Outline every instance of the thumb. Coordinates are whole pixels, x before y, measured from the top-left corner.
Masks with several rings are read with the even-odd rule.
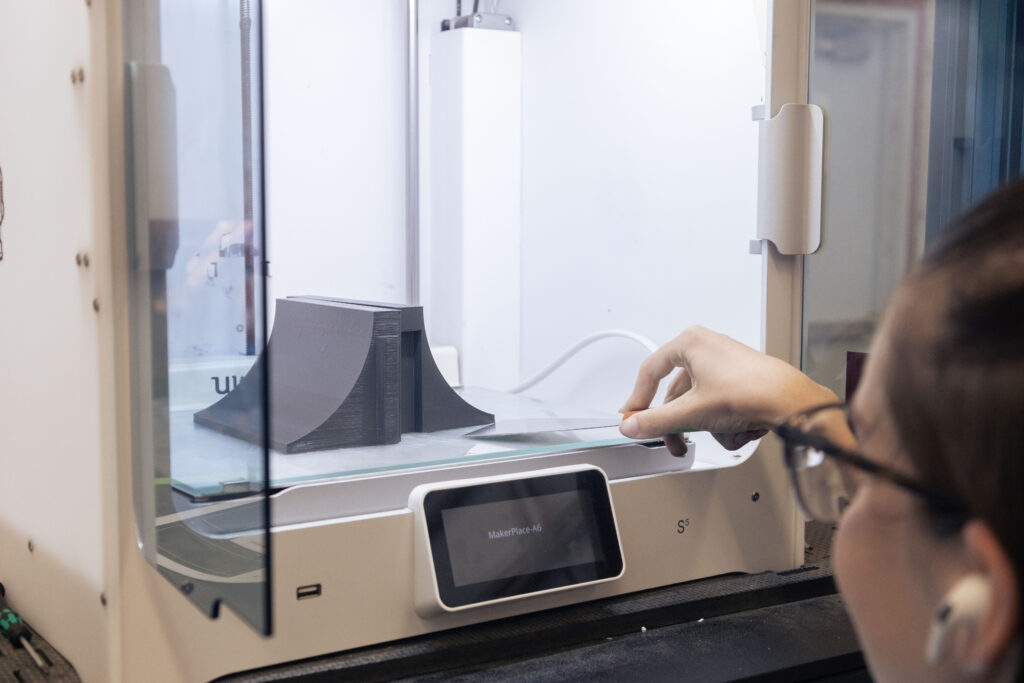
[[[620,426],[621,433],[627,437],[640,439],[658,437],[695,426],[695,422],[690,407],[693,402],[689,400],[692,396],[692,390],[669,403],[637,412],[624,420]]]

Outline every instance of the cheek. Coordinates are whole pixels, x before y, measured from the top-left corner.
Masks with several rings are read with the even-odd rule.
[[[881,537],[879,526],[871,514],[870,507],[867,503],[867,491],[861,491],[846,510],[836,532],[833,544],[833,567],[835,578],[856,625],[871,614],[870,606],[883,600],[877,591],[885,585],[880,586],[879,576],[884,573],[887,562],[886,554],[883,550],[888,543]]]
[[[870,666],[875,673],[886,679],[908,680],[914,676],[908,675],[923,658],[923,634],[915,597],[916,591],[909,587],[916,581],[909,563],[910,540],[907,536],[905,517],[878,513],[885,507],[877,488],[867,485],[860,491],[844,514],[833,542],[833,563],[834,575]]]

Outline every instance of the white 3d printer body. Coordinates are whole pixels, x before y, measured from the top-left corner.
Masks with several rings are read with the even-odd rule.
[[[162,570],[189,571],[157,551],[161,521],[144,450],[155,428],[138,408],[154,401],[138,378],[155,371],[137,327],[139,279],[130,222],[167,197],[130,197],[131,177],[160,172],[129,146],[161,125],[160,98],[129,101],[147,64],[124,58],[126,1],[93,0],[74,3],[6,3],[0,14],[3,125],[0,129],[0,166],[6,174],[6,257],[0,264],[2,407],[0,418],[0,576],[13,607],[89,681],[208,680],[222,675],[570,604],[728,573],[790,570],[804,562],[804,526],[773,436],[739,457],[714,448],[710,438],[697,438],[696,456],[675,460],[658,444],[604,443],[272,485],[268,498],[252,497],[269,512],[266,531],[239,542],[267,559],[258,582],[266,588],[257,627],[223,600],[216,619],[204,614]],[[443,140],[437,184],[423,216],[456,202],[460,221],[438,222],[415,236],[423,248],[423,259],[412,265],[423,302],[462,301],[458,310],[426,305],[427,327],[436,341],[459,348],[465,383],[502,386],[522,379],[519,353],[507,344],[521,336],[519,252],[520,133],[493,140],[518,93],[488,82],[521,79],[515,63],[503,62],[507,71],[471,69],[498,54],[524,50],[517,31],[453,27],[428,48],[451,78],[445,80],[427,67],[412,79],[434,99],[432,128],[409,129],[410,138]],[[417,610],[417,584],[425,579],[415,551],[421,535],[409,495],[416,488],[575,467],[594,466],[606,474],[626,569],[612,580],[459,610]],[[746,228],[761,265],[761,346],[768,354],[801,364],[804,255],[815,252],[821,239],[825,122],[821,109],[807,103],[812,14],[808,2],[777,0],[767,4],[767,86],[763,103],[751,102],[760,132],[757,220]],[[504,316],[464,295],[478,286],[493,286]],[[471,227],[481,220],[499,223],[484,243]],[[507,162],[483,166],[473,151],[482,148]],[[199,515],[214,500],[175,517],[177,522]],[[268,177],[287,174],[267,155]],[[9,100],[15,85],[33,97]],[[415,20],[418,2],[404,7]]]

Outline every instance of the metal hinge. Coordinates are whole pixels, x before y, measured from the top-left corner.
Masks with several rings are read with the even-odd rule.
[[[441,31],[470,28],[511,31],[516,30],[512,17],[504,14],[480,12],[442,20]]]

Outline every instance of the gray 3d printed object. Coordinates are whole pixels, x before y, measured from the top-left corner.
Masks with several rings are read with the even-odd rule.
[[[249,372],[226,397],[194,415],[195,423],[257,444],[263,441],[263,426],[260,420],[265,373],[269,357],[270,445],[279,452],[295,453],[352,446],[398,443],[405,432],[427,432],[492,423],[494,416],[469,405],[448,385],[435,364],[424,333],[422,307],[305,296],[278,300],[273,330],[266,348]]]

